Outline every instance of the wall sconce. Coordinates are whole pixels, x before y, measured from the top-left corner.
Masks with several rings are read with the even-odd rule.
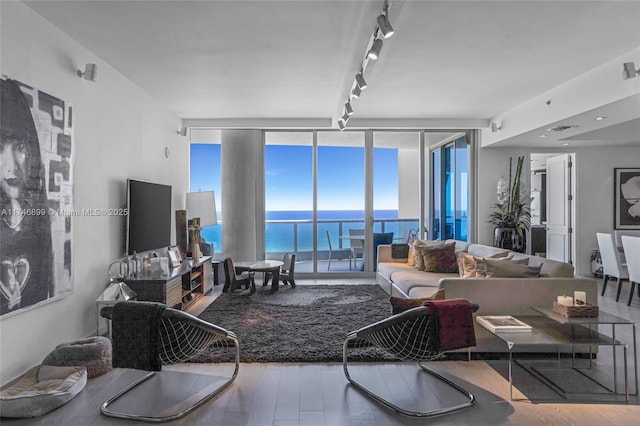
[[[636,70],[634,62],[627,62],[623,64],[623,80],[631,79],[636,77],[636,76],[640,74],[640,69]]]
[[[85,65],[84,73],[82,70],[77,70],[77,73],[78,77],[83,78],[86,80],[90,81],[95,82],[97,78],[97,66],[98,65],[89,63]]]

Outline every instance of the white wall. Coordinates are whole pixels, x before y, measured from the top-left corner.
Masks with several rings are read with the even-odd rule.
[[[575,230],[576,258],[574,264],[577,275],[591,276],[590,257],[592,249],[597,249],[596,232],[613,232],[613,184],[614,168],[629,167],[640,167],[640,146],[629,147],[575,148],[567,150],[538,150],[511,148],[480,148],[479,153],[478,178],[478,243],[491,245],[493,240],[493,227],[486,222],[492,205],[496,202],[496,184],[501,175],[508,176],[508,160],[510,156],[515,159],[520,155],[527,155],[522,178],[529,177],[529,153],[534,152],[575,152],[576,181],[576,221]]]
[[[72,104],[74,108],[74,192],[75,208],[106,208],[119,207],[125,204],[126,178],[131,177],[173,185],[173,209],[184,208],[184,195],[188,188],[188,147],[186,138],[176,135],[180,120],[115,70],[20,2],[1,2],[0,71],[7,76],[28,84]],[[95,333],[96,298],[107,284],[107,269],[110,262],[124,255],[124,217],[74,217],[72,221],[72,265],[74,290],[72,295],[0,320],[0,383],[5,383],[30,367],[39,363],[58,344],[78,339]],[[84,63],[97,63],[99,79],[94,83],[78,78],[75,69],[84,68]],[[165,147],[169,147],[171,154],[168,159],[164,156]]]

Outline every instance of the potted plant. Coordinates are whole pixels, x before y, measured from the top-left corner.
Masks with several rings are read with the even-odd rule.
[[[515,173],[512,173],[512,158],[509,159],[509,178],[507,182],[503,177],[498,181],[497,190],[497,203],[493,204],[494,211],[490,214],[488,222],[495,226],[494,233],[494,246],[505,248],[520,252],[524,252],[526,231],[530,228],[530,198],[522,188],[521,177],[524,160],[524,156],[517,158],[517,163]]]

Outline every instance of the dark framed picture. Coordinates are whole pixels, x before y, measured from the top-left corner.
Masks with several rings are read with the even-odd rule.
[[[614,229],[621,230],[640,230],[640,168],[614,168]]]

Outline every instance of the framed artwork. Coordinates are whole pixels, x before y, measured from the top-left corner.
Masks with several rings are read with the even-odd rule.
[[[173,246],[168,249],[170,261],[173,268],[180,266],[182,259],[180,252],[180,250],[178,246]]]
[[[72,293],[72,271],[73,181],[73,120],[72,107],[65,101],[31,86],[3,75],[0,81],[1,98],[0,103],[0,145],[2,153],[0,164],[3,176],[0,191],[0,251],[2,255],[0,270],[0,317],[6,317],[63,297]]]
[[[614,229],[619,230],[640,230],[640,168],[614,168]]]

